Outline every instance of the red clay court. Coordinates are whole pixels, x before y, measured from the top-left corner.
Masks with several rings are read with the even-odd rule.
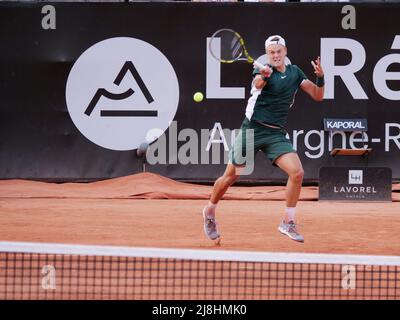
[[[298,207],[298,221],[306,239],[304,245],[294,242],[279,233],[277,227],[283,215],[285,187],[233,187],[229,189],[218,207],[218,218],[223,238],[221,248],[216,247],[203,235],[201,210],[211,194],[212,187],[182,183],[150,173],[144,173],[131,176],[90,183],[67,183],[61,184],[16,180],[0,181],[0,232],[2,241],[54,242],[59,243],[178,248],[240,250],[291,252],[363,254],[374,255],[400,255],[400,243],[397,239],[400,220],[400,184],[393,185],[392,203],[366,203],[318,202],[317,187],[303,187]]]
[[[222,236],[222,246],[217,246],[204,237],[201,211],[213,187],[182,183],[150,173],[143,173],[130,176],[90,183],[67,183],[61,184],[16,180],[0,181],[0,206],[2,214],[0,218],[1,241],[135,247],[183,249],[220,250],[223,254],[227,251],[301,253],[388,256],[399,256],[398,226],[400,222],[400,193],[400,185],[393,185],[393,203],[356,203],[318,202],[317,187],[304,187],[298,207],[298,222],[306,243],[297,243],[280,234],[277,229],[283,211],[285,186],[231,187],[218,207],[218,219]],[[71,293],[67,298],[130,298],[134,299],[149,298],[208,298],[199,291],[178,291],[174,289],[165,296],[158,292],[143,296],[136,293],[99,296],[87,294],[79,296]],[[222,289],[221,295],[208,296],[213,299],[226,298],[265,299],[261,291],[264,285],[253,286],[251,294],[246,291],[226,296]],[[383,292],[391,298],[398,298],[397,291],[399,276],[396,267],[390,268],[395,284],[395,293]],[[273,290],[276,298],[305,298],[297,294],[279,293],[278,289]],[[235,288],[248,267],[242,266],[237,269],[238,277],[234,285]],[[48,298],[48,296],[33,295],[25,296],[23,294],[17,298]],[[142,265],[152,269],[151,263],[142,261]],[[257,278],[254,272],[245,277]],[[277,278],[280,270],[274,270]],[[309,294],[308,298],[320,298]],[[293,271],[299,271],[295,264]],[[180,272],[185,272],[183,264]],[[214,269],[212,277],[217,277]],[[376,282],[371,274],[372,283]],[[181,283],[179,287],[187,287]],[[351,298],[348,294],[343,297]]]

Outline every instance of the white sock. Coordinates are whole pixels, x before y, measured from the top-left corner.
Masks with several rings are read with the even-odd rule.
[[[285,212],[286,213],[285,222],[287,223],[291,221],[295,222],[296,207],[286,207]]]
[[[205,208],[205,212],[208,217],[212,217],[213,218],[215,217],[215,213],[217,204],[215,204],[210,201],[209,201],[208,205]]]

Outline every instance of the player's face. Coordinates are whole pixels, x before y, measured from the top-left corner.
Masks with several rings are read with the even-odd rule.
[[[284,65],[287,52],[287,48],[279,44],[271,44],[266,48],[266,52],[268,56],[269,60],[269,62],[272,66],[276,68]]]

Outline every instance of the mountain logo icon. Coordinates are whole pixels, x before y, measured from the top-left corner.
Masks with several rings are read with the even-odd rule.
[[[131,61],[126,61],[113,83],[118,86],[124,78],[129,71],[133,77],[141,90],[146,99],[149,104],[153,102],[154,100],[152,96],[138,72],[134,65]],[[128,98],[134,94],[134,90],[130,88],[124,92],[118,94],[110,92],[104,88],[99,88],[91,100],[84,113],[88,116],[90,116],[99,101],[103,96],[111,100],[123,100]],[[100,115],[103,117],[148,117],[156,117],[158,114],[157,110],[101,110]]]
[[[160,50],[144,40],[128,37],[116,37],[101,41],[89,47],[78,57],[71,69],[67,79],[65,95],[67,108],[72,121],[82,135],[98,146],[112,150],[124,151],[137,149],[144,142],[150,144],[161,136],[173,121],[179,105],[179,82],[175,71],[171,63]]]

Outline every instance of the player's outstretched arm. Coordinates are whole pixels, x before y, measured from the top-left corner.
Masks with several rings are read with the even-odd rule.
[[[311,61],[312,67],[313,65],[315,76],[316,74],[317,79],[315,84],[309,80],[305,80],[301,83],[300,88],[301,86],[302,90],[309,94],[314,100],[318,101],[322,101],[324,96],[324,74],[323,69],[320,62],[320,57],[318,57],[316,61]]]

